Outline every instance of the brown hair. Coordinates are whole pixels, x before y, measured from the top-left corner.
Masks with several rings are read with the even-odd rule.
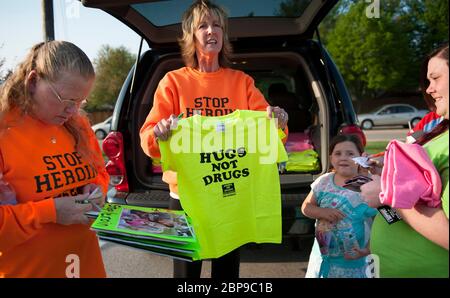
[[[339,134],[332,138],[332,139],[330,143],[329,150],[329,154],[331,155],[334,150],[335,146],[340,143],[348,141],[354,143],[359,153],[361,154],[364,152],[364,148],[359,137],[357,135],[351,134]]]
[[[19,64],[15,70],[2,85],[0,89],[0,133],[8,125],[2,121],[5,115],[10,111],[17,110],[22,118],[25,115],[30,115],[34,106],[34,102],[30,96],[27,78],[30,72],[34,70],[42,78],[52,82],[57,81],[61,74],[65,72],[88,79],[95,78],[95,73],[92,64],[87,56],[82,50],[72,43],[65,41],[49,41],[45,42],[41,42],[33,46],[23,61]],[[64,126],[75,139],[76,149],[91,162],[98,166],[98,162],[89,147],[87,134],[91,128],[90,127],[89,121],[81,109],[80,112],[76,114],[63,124]]]
[[[445,119],[443,120],[429,132],[423,135],[416,140],[415,144],[423,145],[424,144],[428,142],[437,136],[443,133],[449,129],[449,120],[447,119]]]
[[[427,55],[423,62],[421,67],[420,80],[421,91],[422,91],[425,101],[430,109],[430,110],[435,111],[436,109],[435,105],[435,101],[430,94],[427,94],[426,91],[430,83],[427,77],[428,69],[428,64],[431,58],[438,57],[444,59],[447,63],[447,67],[449,64],[449,47],[448,42],[446,42],[440,46]],[[421,136],[415,143],[421,145],[425,144],[437,136],[441,134],[449,129],[449,119],[445,119],[435,127],[429,132]]]
[[[224,9],[214,4],[207,0],[196,0],[184,13],[182,19],[182,26],[183,36],[178,41],[181,48],[181,53],[186,66],[196,68],[198,64],[195,47],[195,39],[194,34],[197,27],[203,17],[209,14],[214,15],[218,19],[223,31],[223,44],[222,49],[219,54],[219,65],[223,67],[229,65],[229,57],[232,51],[232,47],[228,37],[228,16]]]
[[[425,101],[428,107],[431,111],[435,111],[436,109],[434,100],[431,95],[426,93],[426,91],[430,83],[427,77],[429,60],[434,57],[438,57],[444,59],[447,63],[447,67],[449,64],[449,46],[447,41],[426,56],[422,63],[420,73],[420,87]]]

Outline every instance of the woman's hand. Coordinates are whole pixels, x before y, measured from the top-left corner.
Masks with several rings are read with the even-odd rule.
[[[170,131],[172,127],[176,126],[178,118],[173,114],[172,113],[169,118],[160,120],[154,127],[153,130],[155,137],[160,140],[164,141],[168,139],[170,135]]]
[[[341,220],[347,216],[341,211],[337,209],[331,208],[320,208],[320,217],[318,218],[326,220],[331,223],[335,223]]]
[[[76,202],[86,200],[89,194],[83,194],[75,196],[69,196],[54,198],[54,202],[56,211],[56,223],[64,225],[79,224],[89,224],[89,219],[84,214],[92,209],[92,204],[81,204]]]
[[[98,187],[101,187],[98,185],[93,183],[89,183],[89,184],[83,186],[82,189],[82,194],[88,194],[88,195],[95,191]],[[100,193],[102,193],[101,189],[100,188]]]
[[[288,115],[285,110],[277,106],[268,106],[266,109],[268,116],[269,120],[270,119],[274,116],[277,119],[278,123],[278,128],[285,129],[286,126],[288,122]]]
[[[371,167],[367,170],[373,175],[381,175],[384,164],[383,162],[384,160],[384,156],[376,157],[371,157],[372,156],[365,152],[360,156],[362,156],[369,157],[369,160],[367,162],[367,164]]]
[[[377,175],[374,175],[371,177],[373,180],[369,182],[364,184],[360,187],[361,191],[361,196],[366,203],[371,207],[373,208],[377,208],[381,206],[382,205],[379,198],[379,195],[381,191],[381,177]]]
[[[104,206],[105,200],[105,196],[103,193],[102,189],[99,185],[91,183],[86,185],[82,188],[82,193],[88,195],[88,199],[91,204],[96,208],[94,209],[100,209]]]

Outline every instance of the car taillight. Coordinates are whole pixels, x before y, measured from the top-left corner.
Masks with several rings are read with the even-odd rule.
[[[341,134],[353,134],[357,135],[360,139],[364,148],[366,145],[366,137],[364,133],[359,126],[355,124],[350,124],[352,125],[346,125],[341,128],[339,132]]]
[[[110,177],[110,184],[114,186],[118,191],[127,192],[129,191],[125,165],[123,143],[123,138],[121,132],[111,132],[104,140],[102,144],[103,151],[109,159],[108,163],[106,165],[106,169]]]

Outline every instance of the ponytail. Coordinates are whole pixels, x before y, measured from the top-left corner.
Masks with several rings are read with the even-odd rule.
[[[442,122],[437,125],[434,129],[427,133],[423,135],[417,140],[416,140],[415,144],[423,145],[425,144],[437,136],[438,136],[443,133],[449,129],[449,121],[448,119],[444,119]]]

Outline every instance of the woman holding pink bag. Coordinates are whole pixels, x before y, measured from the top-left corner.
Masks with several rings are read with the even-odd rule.
[[[416,144],[422,145],[440,177],[440,181],[442,185],[440,195],[441,205],[428,202],[417,201],[414,205],[402,205],[391,198],[395,191],[403,191],[408,184],[418,192],[423,191],[419,185],[413,186],[419,181],[408,171],[397,169],[397,175],[403,175],[403,179],[387,179],[388,169],[384,168],[382,176],[373,175],[374,181],[361,186],[361,194],[371,207],[380,207],[382,203],[397,207],[396,212],[401,216],[402,220],[389,224],[385,220],[381,215],[377,215],[373,223],[370,246],[371,252],[379,258],[380,277],[449,277],[449,267],[448,263],[449,253],[449,236],[448,205],[449,195],[448,191],[449,173],[448,147],[449,137],[448,127],[449,119],[449,83],[448,42],[433,52],[426,58],[422,67],[421,84],[426,100],[434,102],[437,114],[444,117],[443,121],[430,132],[424,135],[417,140]],[[383,181],[384,185],[383,192],[381,186]],[[394,184],[389,186],[389,181]]]

